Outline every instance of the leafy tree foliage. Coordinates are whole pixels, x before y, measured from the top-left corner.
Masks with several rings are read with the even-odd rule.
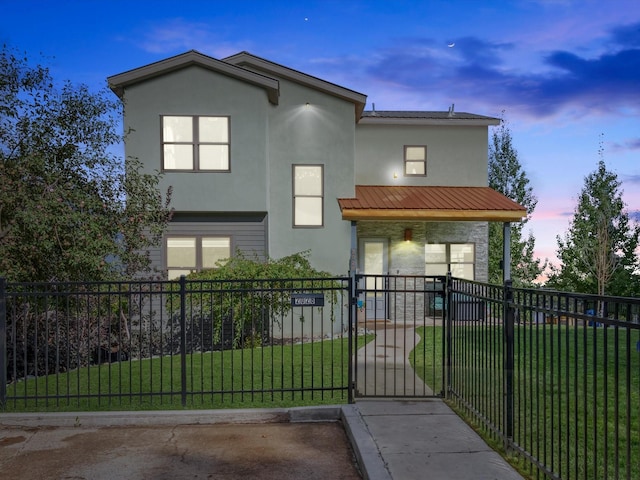
[[[128,277],[149,269],[148,247],[158,242],[170,217],[169,203],[170,191],[163,195],[158,188],[159,175],[144,174],[138,161],[130,159],[125,163],[113,151],[123,138],[118,132],[121,107],[106,88],[94,94],[84,85],[76,86],[68,82],[56,87],[49,70],[42,66],[31,66],[27,58],[4,46],[0,52],[0,275],[14,281],[41,281],[96,280]]]
[[[503,118],[500,126],[493,131],[489,148],[489,186],[499,192],[523,206],[527,212],[527,217],[520,223],[513,223],[511,227],[511,269],[514,285],[521,286],[531,286],[545,267],[540,265],[540,259],[534,259],[535,238],[531,232],[523,239],[523,229],[537,205],[537,199],[534,194],[528,178],[519,161],[517,151],[513,145],[511,132]],[[503,275],[501,264],[503,249],[503,227],[501,223],[491,222],[489,226],[489,282],[494,283],[502,283]]]
[[[605,163],[601,158],[595,171],[587,176],[577,204],[572,222],[564,237],[557,236],[558,249],[557,254],[562,264],[559,268],[554,266],[547,285],[559,289],[591,294],[627,296],[637,295],[640,288],[639,261],[636,251],[638,247],[640,235],[640,225],[631,222],[622,197],[621,184],[616,174],[607,170]],[[599,154],[602,158],[602,146]]]

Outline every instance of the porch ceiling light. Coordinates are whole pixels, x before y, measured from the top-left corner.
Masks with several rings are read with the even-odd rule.
[[[404,240],[408,242],[412,240],[412,229],[408,228],[404,230]]]

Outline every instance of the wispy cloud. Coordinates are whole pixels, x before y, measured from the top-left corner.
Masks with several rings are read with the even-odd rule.
[[[210,24],[199,22],[188,21],[182,18],[173,18],[158,24],[147,26],[141,35],[141,39],[137,42],[139,48],[149,53],[167,55],[179,53],[194,49],[217,58],[222,58],[246,49],[246,45],[224,41],[222,36],[214,32]]]
[[[615,142],[610,143],[611,149],[613,152],[630,151],[640,150],[640,138],[635,138],[633,139],[629,139],[624,142],[613,143]]]
[[[550,116],[562,111],[572,111],[576,115],[591,113],[610,113],[631,109],[637,114],[640,101],[640,23],[612,28],[605,39],[606,51],[590,57],[573,51],[557,50],[539,54],[538,60],[547,68],[544,72],[530,73],[521,66],[518,70],[508,67],[504,60],[505,56],[517,51],[520,46],[513,43],[498,43],[486,41],[476,37],[455,38],[455,47],[447,49],[441,42],[426,38],[403,39],[402,43],[383,49],[373,65],[368,66],[368,73],[375,78],[415,91],[439,92],[440,96],[460,94],[479,105],[489,105],[527,113],[540,117]]]

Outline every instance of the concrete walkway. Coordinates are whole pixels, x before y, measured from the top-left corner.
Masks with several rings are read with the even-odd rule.
[[[370,399],[357,399],[355,405],[343,407],[343,421],[366,479],[377,480],[389,479],[400,480],[432,479],[437,480],[522,480],[521,476],[496,452],[492,449],[459,417],[441,400],[436,398],[394,399]],[[432,390],[422,382],[411,367],[408,357],[420,340],[413,327],[405,325],[397,328],[391,323],[387,322],[375,326],[376,339],[357,351],[357,393],[363,397],[386,396],[410,396],[425,397],[433,395]]]
[[[355,405],[343,407],[343,421],[365,480],[520,480],[524,479],[500,455],[493,450],[440,399],[411,400],[390,400],[358,400]]]
[[[356,371],[358,395],[367,396],[433,396],[432,390],[417,376],[408,359],[408,355],[416,346],[421,341],[414,328],[408,327],[395,327],[394,325],[385,323],[377,326],[375,330],[376,338],[359,349],[356,354],[357,371]]]

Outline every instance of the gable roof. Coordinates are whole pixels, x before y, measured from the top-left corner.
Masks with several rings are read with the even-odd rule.
[[[265,89],[270,102],[277,105],[279,98],[279,82],[275,79],[205,55],[195,50],[172,57],[141,67],[108,77],[109,88],[121,99],[126,87],[170,72],[194,65],[230,76]]]
[[[356,198],[338,198],[343,220],[407,220],[430,221],[491,221],[510,222],[521,221],[527,214],[525,208],[502,194],[488,187],[402,186],[382,186],[356,185]]]
[[[223,61],[234,65],[252,67],[264,71],[268,74],[272,73],[278,77],[286,79],[309,87],[327,94],[337,97],[354,104],[356,122],[361,118],[366,102],[367,96],[358,92],[287,67],[243,51],[229,57],[224,58]]]

